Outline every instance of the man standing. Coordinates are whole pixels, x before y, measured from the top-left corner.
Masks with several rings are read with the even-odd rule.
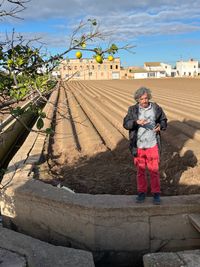
[[[134,105],[129,107],[128,112],[124,119],[123,125],[125,129],[129,130],[130,149],[132,154],[134,163],[137,169],[137,188],[138,194],[136,198],[136,202],[140,203],[144,202],[146,196],[147,190],[147,185],[146,168],[148,168],[150,176],[151,184],[151,192],[153,195],[153,204],[160,204],[160,176],[159,171],[160,151],[161,147],[160,136],[160,131],[166,129],[167,125],[167,120],[166,116],[161,107],[157,104],[149,101],[151,98],[151,92],[148,88],[144,87],[140,87],[134,94],[134,99],[138,102]]]

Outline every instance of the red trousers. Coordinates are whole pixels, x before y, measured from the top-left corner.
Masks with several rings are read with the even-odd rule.
[[[132,158],[137,169],[137,191],[140,192],[147,192],[147,188],[148,184],[147,183],[146,168],[148,168],[150,176],[151,190],[152,193],[160,193],[160,184],[159,163],[159,154],[158,147],[157,145],[153,147],[145,149],[137,148],[137,157]]]

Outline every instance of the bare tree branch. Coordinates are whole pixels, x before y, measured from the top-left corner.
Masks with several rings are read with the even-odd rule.
[[[3,0],[0,4],[0,17],[7,17],[5,16],[13,17],[19,19],[23,19],[20,17],[16,15],[26,9],[25,4],[31,1],[29,0],[20,0],[16,1],[12,0]],[[5,5],[9,3],[15,6],[13,6],[4,8],[4,4]]]

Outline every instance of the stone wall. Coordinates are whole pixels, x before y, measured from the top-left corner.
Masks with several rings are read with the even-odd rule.
[[[47,241],[64,245],[98,251],[161,251],[195,248],[200,247],[200,235],[189,222],[188,214],[195,213],[199,213],[200,200],[198,195],[186,196],[163,197],[163,204],[159,207],[152,204],[149,198],[146,203],[141,205],[135,204],[132,196],[93,195],[81,194],[73,194],[63,189],[57,188],[33,179],[28,176],[28,171],[26,169],[15,174],[12,184],[4,192],[2,197],[1,210],[3,217],[4,224],[10,227],[14,227],[19,231],[41,239]]]

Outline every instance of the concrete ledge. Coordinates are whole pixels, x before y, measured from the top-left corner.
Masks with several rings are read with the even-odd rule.
[[[2,250],[0,251],[0,255],[7,255],[3,257],[5,265],[1,266],[10,266],[23,267],[27,266],[38,267],[75,267],[73,266],[82,267],[94,267],[94,264],[92,254],[89,252],[74,249],[70,248],[66,248],[59,246],[54,246],[46,243],[13,231],[0,227],[0,246]]]
[[[200,250],[191,250],[186,251],[182,251],[174,253],[157,253],[147,254],[143,256],[144,267],[195,267],[200,266]]]
[[[188,249],[200,247],[200,234],[191,224],[188,217],[188,214],[200,213],[200,195],[184,196],[163,197],[163,204],[159,206],[152,205],[152,199],[148,198],[144,204],[140,205],[134,203],[134,198],[130,196],[94,195],[71,193],[63,189],[56,188],[52,186],[33,179],[29,176],[30,167],[27,165],[15,174],[12,180],[2,194],[1,210],[4,225],[43,240],[61,245],[70,246],[95,251],[111,250],[118,251],[157,251],[161,249],[176,249],[181,246],[181,249]]]

